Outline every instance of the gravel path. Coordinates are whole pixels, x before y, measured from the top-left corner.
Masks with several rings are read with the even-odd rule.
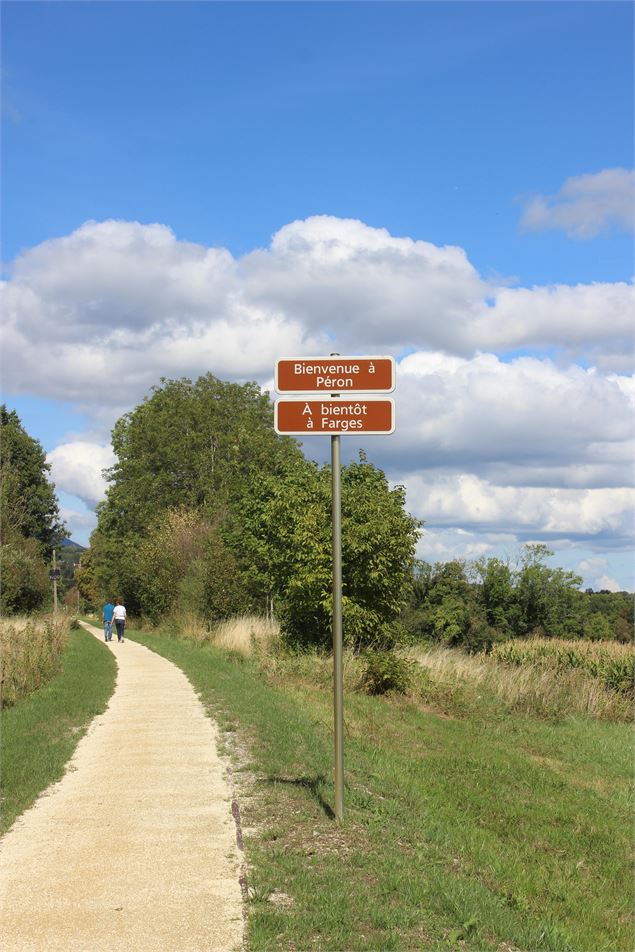
[[[118,660],[118,681],[106,713],[96,718],[77,748],[65,777],[46,791],[5,836],[0,845],[0,903],[3,952],[23,950],[78,952],[119,952],[125,950],[167,952],[230,952],[241,947],[243,926],[238,854],[228,786],[216,748],[217,732],[183,673],[173,664],[134,642],[117,643],[108,644]],[[104,638],[99,629],[83,626],[97,637]]]

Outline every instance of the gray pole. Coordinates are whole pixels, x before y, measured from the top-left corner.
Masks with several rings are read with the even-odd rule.
[[[57,580],[54,576],[53,583],[53,592],[54,608],[54,612],[57,613],[58,609],[57,584]],[[57,550],[53,549],[53,570],[55,573],[56,567],[56,551]]]
[[[342,608],[341,508],[341,479],[340,436],[332,434],[331,441],[332,494],[333,556],[333,619],[332,623],[334,674],[334,727],[335,749],[335,818],[339,821],[343,821],[344,779],[344,767],[343,744],[344,737],[343,722],[343,657]]]

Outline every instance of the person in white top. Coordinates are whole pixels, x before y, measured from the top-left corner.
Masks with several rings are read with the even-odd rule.
[[[115,622],[117,633],[118,642],[124,642],[124,631],[126,616],[126,609],[121,603],[119,599],[117,599],[114,609],[113,616]]]

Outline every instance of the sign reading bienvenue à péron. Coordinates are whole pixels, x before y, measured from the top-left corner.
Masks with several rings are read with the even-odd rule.
[[[388,393],[395,389],[395,360],[391,357],[331,357],[282,358],[276,362],[275,373],[275,390],[280,393],[326,393],[330,392],[363,393]]]

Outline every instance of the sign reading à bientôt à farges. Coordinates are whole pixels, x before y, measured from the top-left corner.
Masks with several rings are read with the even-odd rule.
[[[342,434],[387,435],[394,432],[394,404],[392,399],[371,399],[342,397],[341,399],[306,399],[294,397],[287,399],[278,400],[275,406],[275,431],[280,434],[291,435]]]
[[[275,373],[275,390],[280,393],[353,393],[357,392],[370,393],[390,393],[395,387],[395,360],[391,357],[351,357],[329,356],[280,359],[276,362]]]

